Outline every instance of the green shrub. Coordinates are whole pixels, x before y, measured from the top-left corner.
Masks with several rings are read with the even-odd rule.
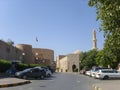
[[[17,71],[20,71],[28,68],[32,68],[37,66],[41,66],[44,67],[46,65],[36,64],[30,64],[18,63],[16,66]],[[9,68],[10,70],[11,64],[12,66],[11,62],[10,62],[6,60],[0,59],[0,72],[3,73],[7,71]]]
[[[10,62],[6,60],[0,59],[0,72],[2,72],[2,73],[7,71],[11,66],[11,63]]]
[[[35,64],[29,64],[29,67],[32,68],[38,66],[43,66],[45,65]]]
[[[17,67],[17,70],[20,71],[28,68],[32,68],[38,66],[43,66],[45,65],[35,64],[29,64],[19,63]]]
[[[23,69],[29,68],[28,64],[20,63],[19,63],[17,67],[17,70],[20,71],[25,70]]]

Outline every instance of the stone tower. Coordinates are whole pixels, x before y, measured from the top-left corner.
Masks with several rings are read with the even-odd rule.
[[[34,57],[32,51],[32,46],[27,44],[17,44],[16,47],[18,49],[23,53],[21,53],[22,57],[22,61],[27,64],[33,64],[34,62]]]
[[[97,49],[97,42],[96,35],[96,31],[94,29],[93,34],[93,48],[91,49]]]

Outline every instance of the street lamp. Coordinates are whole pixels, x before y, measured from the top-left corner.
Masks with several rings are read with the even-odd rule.
[[[23,53],[22,54],[23,58],[22,62],[24,63],[24,56],[27,54]]]
[[[38,53],[35,53],[36,56],[38,56]]]
[[[38,60],[38,57],[36,57],[36,60]]]

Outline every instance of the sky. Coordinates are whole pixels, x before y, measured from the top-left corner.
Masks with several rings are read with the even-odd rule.
[[[92,34],[93,30],[96,30],[97,36],[97,45],[98,49],[102,49],[103,47],[104,41],[103,32],[99,31],[100,22],[96,20],[96,9],[88,6],[88,0],[0,0],[0,39],[6,41],[10,38],[15,44],[28,44],[32,45],[33,48],[45,48],[54,50],[54,55],[55,59],[57,55],[66,55],[70,53],[72,53],[77,50],[84,52],[91,50],[93,46],[92,38]],[[36,36],[38,40],[38,42],[36,42]]]

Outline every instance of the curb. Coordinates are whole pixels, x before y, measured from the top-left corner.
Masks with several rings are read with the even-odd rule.
[[[92,84],[93,90],[103,90],[101,88],[93,84],[93,86]]]
[[[9,84],[6,84],[0,85],[0,88],[10,87],[15,86],[27,84],[31,83],[32,82],[28,80],[28,81],[21,82]]]

